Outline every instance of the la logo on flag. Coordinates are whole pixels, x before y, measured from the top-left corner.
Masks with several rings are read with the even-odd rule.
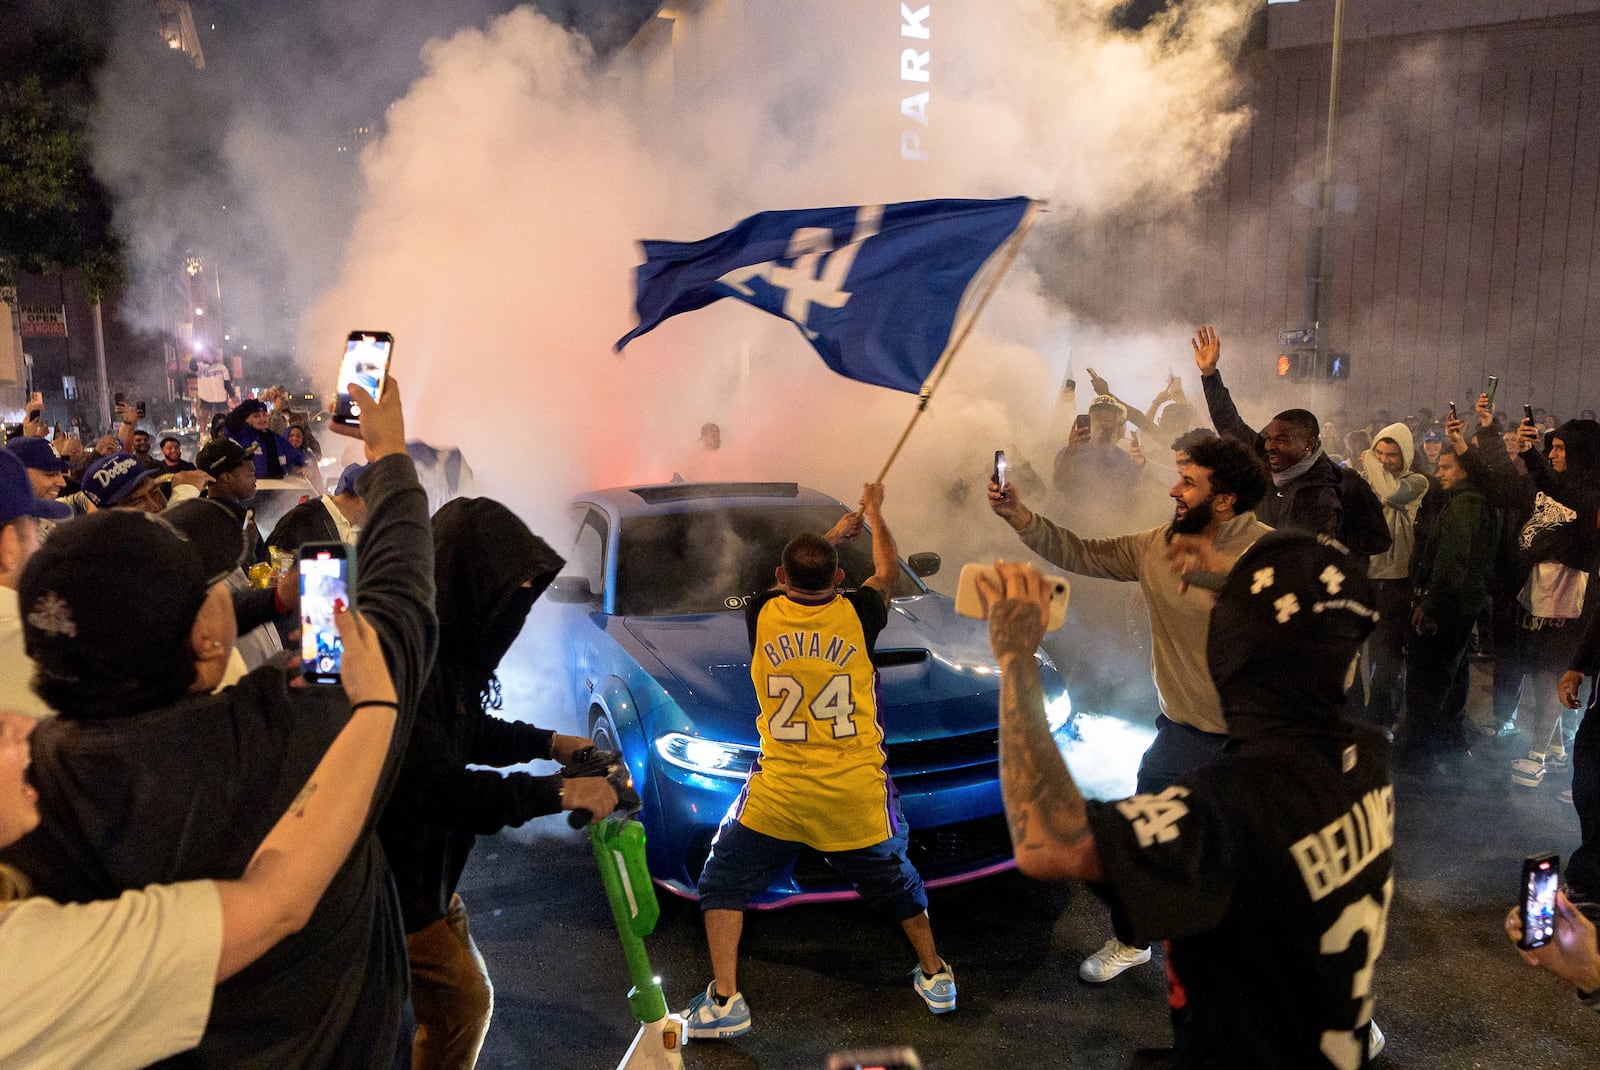
[[[759,278],[775,289],[784,291],[782,315],[796,323],[809,339],[815,340],[818,334],[807,326],[810,305],[814,303],[830,309],[843,308],[851,296],[843,288],[857,254],[865,241],[879,233],[883,212],[882,204],[856,208],[855,227],[850,240],[841,247],[835,247],[833,231],[819,227],[800,227],[792,234],[786,256],[791,263],[772,261],[737,268],[723,275],[718,281],[732,288],[739,297],[759,304],[753,282]]]
[[[916,394],[946,350],[967,289],[993,255],[1018,231],[1033,204],[1027,197],[998,200],[939,200],[759,213],[724,232],[696,242],[643,241],[646,262],[636,270],[636,307],[640,323],[616,344],[619,350],[669,317],[730,297],[793,322],[828,366],[845,377]]]

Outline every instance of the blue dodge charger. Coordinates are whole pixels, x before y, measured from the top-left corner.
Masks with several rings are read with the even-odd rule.
[[[783,545],[798,532],[826,532],[849,510],[837,500],[793,483],[674,483],[594,491],[573,502],[576,531],[565,570],[545,598],[560,605],[572,701],[597,744],[623,752],[643,802],[650,872],[663,887],[691,899],[712,839],[758,753],[757,714],[744,609],[749,595],[771,586]],[[998,780],[998,673],[982,622],[956,616],[952,601],[922,584],[940,565],[936,554],[914,554],[902,567],[876,651],[889,768],[911,830],[910,857],[931,887],[971,879],[1013,866]],[[752,906],[769,908],[854,894],[819,857],[808,852]],[[873,573],[868,533],[839,548],[847,586],[856,586]],[[1065,728],[1071,705],[1055,666],[1040,652],[1052,730]]]

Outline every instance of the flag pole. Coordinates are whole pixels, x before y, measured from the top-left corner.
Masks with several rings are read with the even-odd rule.
[[[1016,257],[1044,202],[1035,200],[1031,202],[1009,243],[1004,256],[970,316],[966,320],[951,344],[934,367],[919,394],[919,402],[912,416],[874,482],[882,483],[909,437],[910,433],[928,406],[932,396],[947,372],[956,354],[970,334],[976,322]]]

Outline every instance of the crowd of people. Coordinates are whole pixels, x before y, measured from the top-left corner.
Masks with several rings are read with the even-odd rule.
[[[1579,816],[1580,843],[1567,862],[1557,947],[1524,954],[1573,981],[1591,1003],[1593,930],[1579,907],[1600,903],[1600,724],[1562,714],[1579,708],[1582,680],[1600,670],[1600,633],[1589,579],[1600,564],[1600,470],[1592,411],[1562,424],[1540,409],[1505,424],[1485,391],[1465,420],[1454,405],[1439,423],[1425,410],[1399,421],[1382,412],[1344,438],[1345,456],[1324,448],[1339,432],[1307,409],[1284,409],[1258,432],[1241,417],[1220,372],[1222,340],[1203,326],[1191,343],[1212,426],[1172,439],[1172,521],[1128,536],[1084,538],[1028,508],[1020,485],[990,482],[989,504],[1032,552],[1069,573],[1138,583],[1148,618],[1158,731],[1138,770],[1137,795],[1110,808],[1084,802],[1030,714],[1036,695],[1013,696],[1009,671],[1002,706],[1002,770],[1009,731],[1036,752],[1009,764],[1028,773],[1007,779],[1007,804],[1024,871],[1099,881],[1117,934],[1083,963],[1079,976],[1100,983],[1150,959],[1150,936],[1185,936],[1169,944],[1180,1065],[1324,1065],[1302,1048],[1319,995],[1285,1007],[1269,987],[1331,974],[1293,954],[1318,948],[1319,925],[1361,914],[1368,936],[1320,947],[1368,970],[1379,954],[1392,884],[1387,882],[1395,805],[1389,767],[1418,778],[1507,776],[1519,787],[1539,788],[1554,770],[1571,768],[1572,787],[1559,795]],[[1119,425],[1132,412],[1096,377],[1097,398],[1055,466],[1061,502],[1127,498],[1133,471],[1152,468],[1134,430]],[[1287,846],[1306,888],[1273,886],[1262,899],[1233,880]],[[1357,1066],[1383,1045],[1363,990],[1353,1040],[1321,1051],[1333,1066]],[[1492,660],[1493,718],[1478,724],[1467,717],[1470,665]],[[1322,1005],[1324,1028],[1348,1009],[1351,973],[1339,969]],[[1318,845],[1313,835],[1346,810],[1359,819],[1360,836]],[[1483,743],[1521,730],[1528,750],[1504,769]],[[1241,1001],[1239,977],[1269,977],[1268,989]],[[1281,1033],[1252,1054],[1217,1055],[1262,1040],[1267,1020]],[[1125,456],[1084,466],[1081,451],[1120,452]],[[1320,785],[1302,815],[1293,812],[1306,782]],[[1008,575],[1006,589],[1033,595],[1027,575]],[[1243,1022],[1237,1004],[1276,1011]],[[1287,932],[1301,936],[1298,947],[1276,946]],[[1003,664],[1021,648],[995,645]],[[1043,634],[1031,624],[1020,631],[1035,644]],[[1326,916],[1325,896],[1348,913]],[[1117,426],[1095,416],[1115,405]],[[1219,588],[1214,606],[1195,586]],[[1166,893],[1183,901],[1163,912]],[[1291,769],[1294,789],[1276,780]]]
[[[0,963],[18,997],[0,1024],[0,1065],[141,1066],[180,1055],[204,1065],[472,1067],[488,1030],[494,991],[457,888],[476,837],[567,809],[597,820],[638,799],[601,772],[592,741],[501,718],[497,668],[564,560],[500,502],[458,497],[432,513],[407,451],[400,388],[391,379],[379,400],[352,388],[364,457],[262,534],[251,509],[259,480],[315,472],[321,451],[282,393],[221,413],[191,461],[175,436],[152,443],[130,407],[90,457],[34,411],[0,454]],[[1089,802],[1076,787],[1047,724],[1038,667],[1051,586],[1033,566],[1002,563],[978,588],[1002,682],[998,713],[1001,787],[1019,868],[1040,879],[1088,881],[1108,907],[1111,935],[1079,972],[1099,984],[1143,963],[1166,940],[1177,1066],[1362,1067],[1382,1048],[1371,989],[1394,893],[1395,769],[1417,777],[1492,775],[1468,744],[1522,731],[1528,752],[1495,774],[1534,790],[1569,768],[1581,834],[1554,917],[1556,940],[1523,955],[1600,1003],[1600,954],[1586,909],[1600,898],[1600,728],[1578,711],[1583,678],[1600,673],[1600,628],[1589,578],[1600,564],[1600,423],[1531,413],[1509,425],[1485,393],[1468,414],[1376,416],[1346,437],[1305,408],[1284,409],[1258,431],[1241,416],[1221,373],[1221,338],[1207,326],[1191,342],[1211,430],[1173,381],[1144,414],[1116,398],[1103,378],[1050,473],[1054,490],[1125,497],[1136,482],[1170,470],[1170,520],[1121,535],[1089,537],[1035,510],[1043,479],[991,480],[987,502],[1033,555],[1066,572],[1137,585],[1149,627],[1156,730],[1129,798]],[[955,971],[939,953],[884,751],[872,654],[901,564],[883,516],[884,487],[874,483],[830,532],[797,533],[774,564],[774,585],[746,605],[761,754],[717,835],[699,881],[712,979],[682,1013],[689,1037],[729,1040],[754,1028],[736,977],[744,908],[805,846],[819,852],[903,932],[916,959],[910,987],[933,1014],[957,1009]],[[344,653],[343,688],[307,687],[287,650],[303,621],[293,551],[323,541],[355,547],[355,603],[335,613]],[[1464,711],[1474,659],[1493,660],[1494,712],[1481,737]],[[869,531],[875,572],[859,590],[842,590],[837,545]],[[544,759],[572,775],[497,771]]]
[[[191,1051],[184,1065],[470,1067],[487,1032],[492,992],[455,889],[474,836],[566,809],[603,817],[618,808],[620,790],[601,772],[497,775],[468,767],[572,759],[593,743],[497,718],[496,665],[562,560],[498,502],[459,498],[433,516],[406,447],[400,388],[391,380],[380,402],[360,393],[365,464],[348,467],[332,494],[305,501],[283,538],[330,536],[356,545],[354,606],[335,609],[344,655],[342,688],[307,687],[279,642],[299,626],[299,585],[293,569],[263,588],[244,577],[263,547],[248,515],[259,451],[219,433],[165,486],[130,454],[111,452],[81,480],[82,509],[62,500],[65,460],[29,427],[0,451],[0,864],[7,901],[0,909],[0,959],[7,977],[7,1014],[0,1021],[0,1066],[139,1066]]]

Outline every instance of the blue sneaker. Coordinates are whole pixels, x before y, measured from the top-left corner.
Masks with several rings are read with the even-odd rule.
[[[937,1015],[955,1011],[957,1002],[957,988],[953,975],[953,970],[947,962],[942,962],[940,970],[931,976],[925,976],[919,964],[913,971],[913,981],[914,989],[927,1005],[931,1012]]]
[[[694,1039],[729,1039],[744,1035],[752,1029],[751,1017],[748,1006],[742,994],[736,993],[724,1003],[719,1003],[715,996],[715,980],[704,992],[694,997],[682,1014],[686,1024],[687,1035]]]

